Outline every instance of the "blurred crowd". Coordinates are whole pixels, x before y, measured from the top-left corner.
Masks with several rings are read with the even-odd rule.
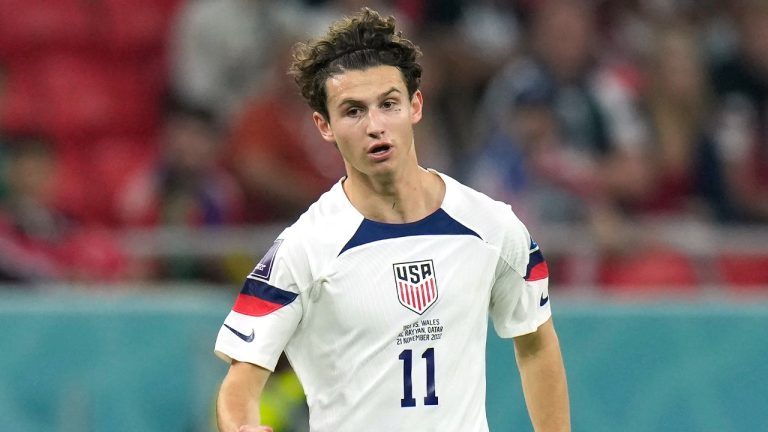
[[[397,17],[405,32],[423,50],[425,115],[415,132],[420,161],[510,204],[534,234],[562,224],[587,230],[598,250],[594,280],[603,285],[671,286],[694,290],[701,278],[688,255],[629,228],[668,220],[719,227],[765,225],[768,220],[768,0],[91,0],[0,0],[0,281],[154,281],[187,279],[217,282],[240,280],[249,269],[233,275],[219,259],[139,259],[124,250],[115,233],[137,228],[254,226],[290,221],[343,175],[343,165],[334,148],[320,139],[307,108],[286,72],[292,44],[322,33],[333,19],[367,6]],[[768,287],[768,247],[764,255],[723,257],[735,279]],[[557,283],[571,284],[582,261],[577,254],[548,255]]]

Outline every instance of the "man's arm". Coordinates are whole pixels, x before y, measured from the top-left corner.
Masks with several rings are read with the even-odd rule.
[[[516,358],[521,376],[524,395],[532,423],[536,432],[570,432],[570,421],[569,402],[565,370],[560,350],[559,342],[551,318],[532,333],[514,338]]]
[[[260,422],[259,408],[261,395],[268,378],[271,372],[257,365],[233,360],[228,372],[222,383],[217,400],[217,419],[218,427],[221,432],[263,432],[272,431],[268,427],[258,426]]]

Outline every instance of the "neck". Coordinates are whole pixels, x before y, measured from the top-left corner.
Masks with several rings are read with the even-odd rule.
[[[441,206],[445,191],[445,185],[439,176],[416,165],[412,172],[385,179],[373,179],[369,177],[349,176],[344,183],[344,190],[353,206],[367,219],[387,223],[405,223],[418,221],[431,214]]]

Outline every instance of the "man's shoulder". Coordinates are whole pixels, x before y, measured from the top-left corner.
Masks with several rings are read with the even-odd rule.
[[[499,217],[506,218],[514,214],[509,204],[495,199],[465,184],[446,175],[442,175],[451,194],[445,205],[452,210],[479,218],[484,218],[493,219]]]
[[[339,183],[337,183],[314,203],[291,225],[281,234],[282,239],[295,245],[300,245],[305,248],[316,249],[317,247],[332,248],[347,241],[351,231],[360,223],[361,216],[351,207]]]
[[[444,176],[449,192],[444,203],[444,208],[454,219],[478,233],[484,241],[501,247],[510,238],[523,236],[526,229],[509,204],[495,199],[462,183],[447,176]]]
[[[479,234],[486,243],[497,249],[500,256],[517,272],[524,276],[530,250],[534,246],[528,229],[515,213],[509,204],[494,199],[483,193],[456,181],[454,185],[455,192],[451,202],[452,206],[449,210],[459,222],[469,227]]]

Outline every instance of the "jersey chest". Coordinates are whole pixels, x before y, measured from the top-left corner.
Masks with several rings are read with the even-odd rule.
[[[371,337],[396,335],[411,323],[438,319],[454,323],[469,316],[478,316],[485,320],[498,255],[494,249],[477,237],[469,236],[415,236],[374,242],[345,252],[330,264],[309,296],[308,319],[320,321],[329,331]]]

